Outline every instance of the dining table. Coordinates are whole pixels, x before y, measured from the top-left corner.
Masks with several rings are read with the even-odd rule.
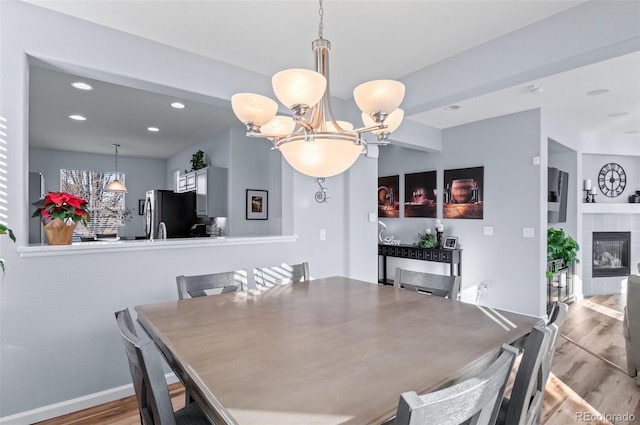
[[[178,377],[212,422],[219,425],[380,424],[394,417],[401,392],[428,393],[454,384],[481,372],[499,355],[502,345],[520,342],[541,319],[488,307],[424,294],[413,291],[337,276],[265,288],[136,306],[137,320],[157,345]]]

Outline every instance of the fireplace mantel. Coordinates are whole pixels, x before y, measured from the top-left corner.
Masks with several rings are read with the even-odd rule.
[[[582,203],[582,213],[585,214],[613,213],[614,214],[640,214],[640,204],[636,203],[599,203]]]

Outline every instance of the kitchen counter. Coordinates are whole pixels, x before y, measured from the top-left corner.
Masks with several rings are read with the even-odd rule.
[[[32,257],[51,256],[84,254],[131,251],[190,249],[200,247],[209,247],[254,244],[263,244],[287,242],[296,242],[298,235],[288,235],[286,236],[259,236],[237,237],[209,237],[179,238],[163,240],[122,240],[83,242],[75,242],[70,245],[60,245],[32,244],[16,248],[21,257]]]

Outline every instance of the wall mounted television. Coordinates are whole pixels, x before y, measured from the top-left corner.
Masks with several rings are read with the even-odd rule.
[[[548,223],[562,223],[566,222],[568,187],[569,174],[554,167],[549,167],[548,170]]]

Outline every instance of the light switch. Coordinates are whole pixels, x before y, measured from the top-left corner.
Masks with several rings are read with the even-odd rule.
[[[378,221],[378,214],[375,212],[369,212],[368,215],[368,220],[370,223],[374,223]]]
[[[534,228],[528,227],[524,227],[523,230],[523,237],[533,238],[534,236]]]
[[[532,159],[532,165],[540,165],[540,156],[534,156]]]
[[[320,240],[326,240],[326,231],[325,229],[321,229],[320,232]]]
[[[491,226],[484,226],[483,233],[486,236],[493,236],[493,227]]]

